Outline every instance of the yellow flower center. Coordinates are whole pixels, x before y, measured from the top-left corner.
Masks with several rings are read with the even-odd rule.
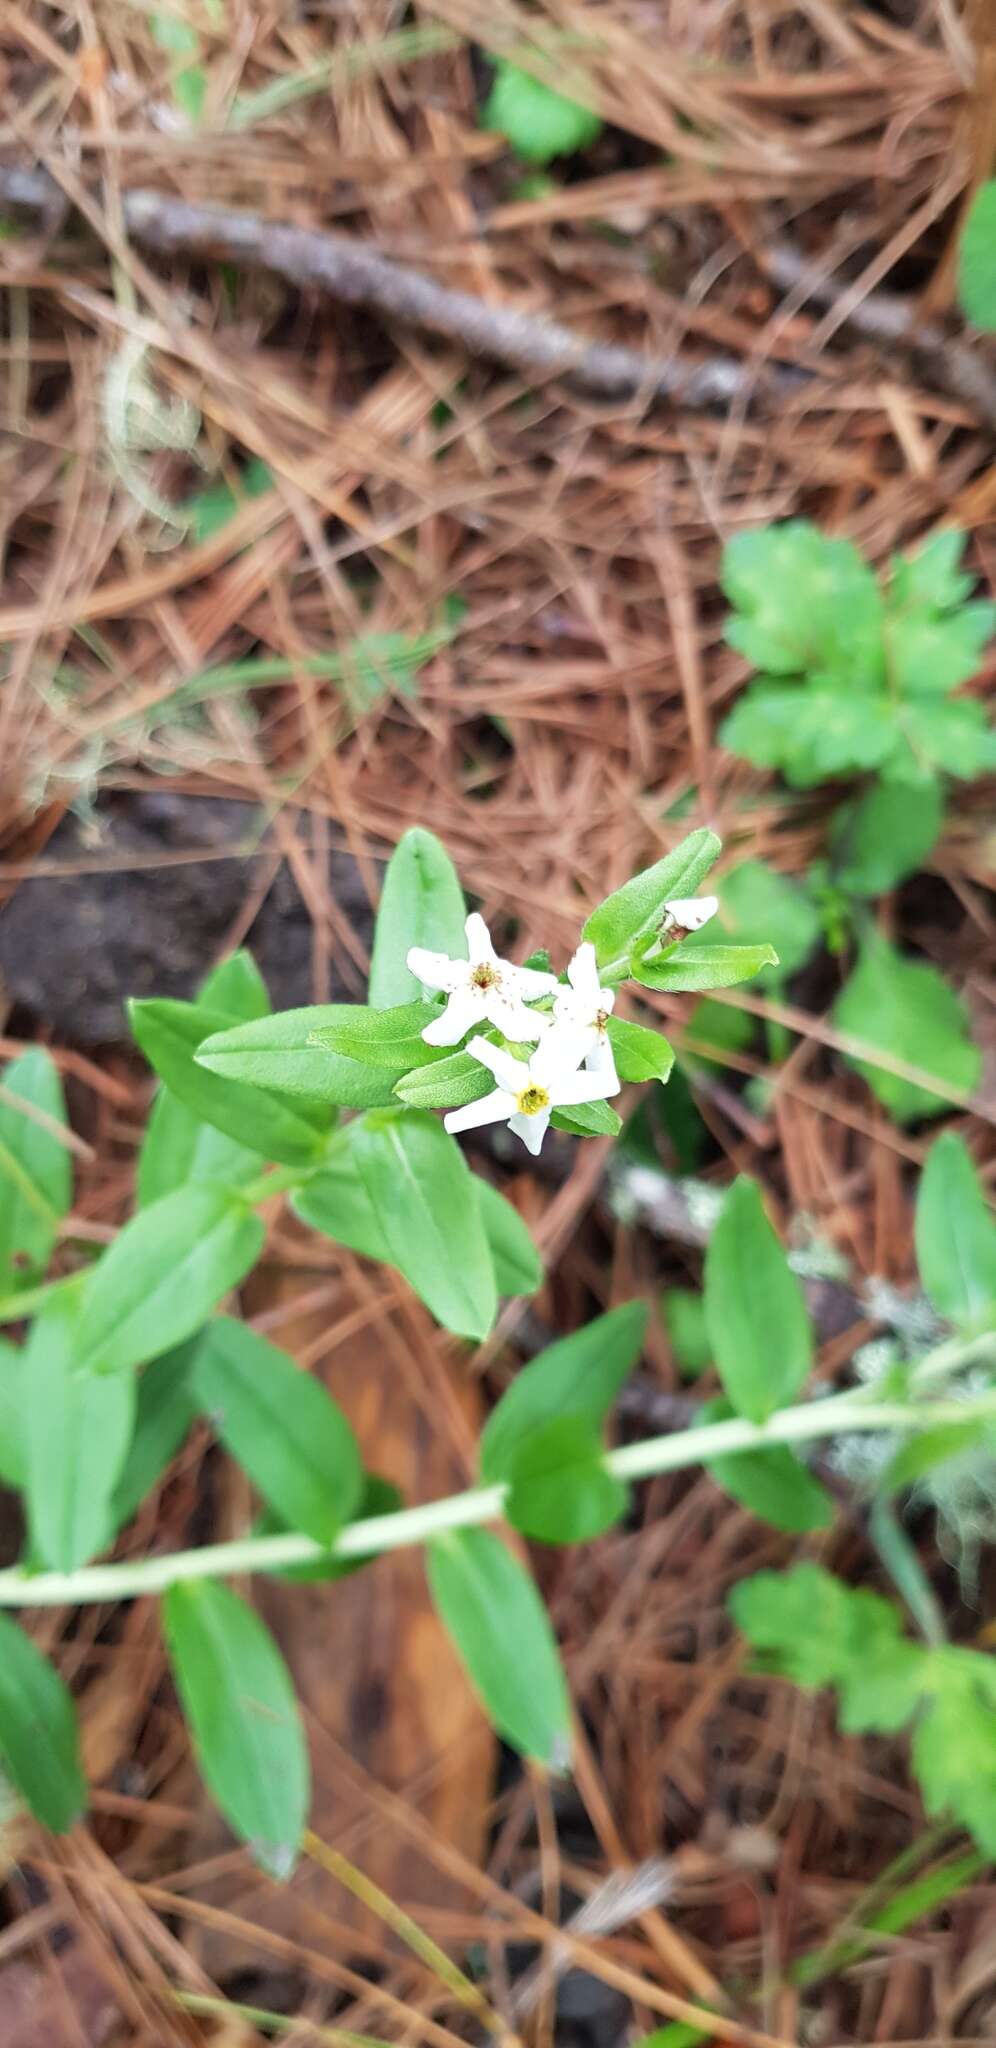
[[[600,1034],[604,1034],[607,1028],[609,1013],[603,1009],[599,1009],[595,1018],[595,1024],[596,1028]]]
[[[535,1115],[549,1106],[550,1100],[547,1090],[532,1082],[517,1097],[517,1112],[530,1116]]]
[[[482,962],[475,966],[471,972],[470,981],[472,986],[482,991],[486,991],[498,985],[500,978],[494,966],[488,962]]]

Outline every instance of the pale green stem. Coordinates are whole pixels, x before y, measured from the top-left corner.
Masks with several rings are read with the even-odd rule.
[[[176,1582],[282,1569],[334,1557],[359,1558],[410,1547],[455,1530],[494,1522],[502,1516],[508,1488],[498,1483],[393,1513],[349,1523],[329,1551],[298,1532],[248,1538],[138,1561],[91,1565],[70,1573],[32,1573],[18,1567],[0,1573],[0,1607],[51,1606],[106,1601],[160,1593]],[[939,1401],[911,1407],[898,1401],[872,1401],[863,1393],[847,1393],[777,1412],[761,1427],[737,1417],[654,1438],[609,1452],[604,1463],[618,1479],[639,1479],[775,1444],[797,1444],[840,1433],[926,1429],[980,1415],[996,1415],[996,1392],[966,1401]]]

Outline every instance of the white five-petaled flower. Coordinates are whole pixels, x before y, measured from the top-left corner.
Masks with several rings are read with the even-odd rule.
[[[661,929],[661,938],[667,943],[700,929],[716,914],[719,906],[717,896],[711,895],[700,898],[675,899],[665,903],[665,914]]]
[[[498,1086],[483,1098],[448,1113],[443,1120],[446,1130],[451,1133],[505,1120],[534,1156],[539,1152],[554,1109],[601,1100],[618,1091],[619,1082],[604,1075],[577,1070],[584,1051],[584,1035],[555,1024],[526,1063],[478,1036],[471,1040],[467,1050],[492,1072]]]
[[[589,941],[578,947],[567,968],[568,988],[559,987],[554,1003],[554,1022],[580,1034],[585,1045],[584,1066],[589,1073],[602,1075],[611,1081],[611,1093],[617,1092],[620,1087],[607,1025],[615,1002],[615,990],[600,986],[595,949]]]
[[[551,993],[558,987],[555,975],[515,965],[496,955],[487,925],[478,913],[472,913],[465,922],[469,959],[459,960],[415,946],[407,954],[408,969],[426,986],[446,992],[448,1000],[445,1010],[421,1032],[424,1042],[440,1046],[458,1044],[468,1030],[488,1022],[497,1027],[511,1042],[538,1040],[546,1030],[550,1019],[525,1008],[525,1002]]]

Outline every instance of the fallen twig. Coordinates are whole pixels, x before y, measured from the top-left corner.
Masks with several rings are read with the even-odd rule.
[[[740,398],[785,396],[799,388],[799,373],[719,357],[690,365],[673,357],[650,356],[627,346],[589,342],[552,320],[446,287],[356,239],[325,230],[296,227],[225,207],[189,203],[169,194],[140,189],[123,195],[122,216],[126,233],[149,250],[189,255],[209,255],[279,274],[295,287],[317,289],[342,302],[360,306],[460,343],[472,354],[502,362],[536,379],[567,375],[592,392],[608,397],[636,395],[648,400],[664,398],[692,408],[723,407]],[[61,192],[45,172],[0,166],[0,203],[49,226],[65,209]]]

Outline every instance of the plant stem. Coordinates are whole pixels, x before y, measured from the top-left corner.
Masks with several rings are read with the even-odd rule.
[[[502,1515],[508,1486],[495,1484],[402,1510],[349,1523],[328,1550],[298,1532],[242,1539],[142,1560],[90,1565],[69,1573],[45,1572],[34,1574],[19,1566],[0,1573],[0,1607],[52,1606],[115,1600],[160,1593],[181,1580],[280,1570],[329,1558],[363,1558],[418,1544],[453,1530],[497,1521]],[[739,1417],[653,1438],[608,1453],[604,1463],[616,1478],[634,1480],[710,1462],[713,1458],[779,1444],[803,1443],[839,1433],[918,1430],[969,1420],[974,1415],[996,1415],[996,1391],[972,1401],[940,1401],[918,1405],[870,1400],[864,1392],[849,1392],[779,1411],[759,1427]]]

